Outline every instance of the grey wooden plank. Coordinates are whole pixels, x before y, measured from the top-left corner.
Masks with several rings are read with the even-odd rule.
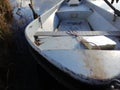
[[[83,36],[95,36],[100,35],[113,36],[120,36],[120,31],[76,31],[74,32],[78,34],[76,35]],[[69,36],[68,32],[69,33],[68,31],[59,31],[57,32],[36,32],[34,36],[57,36],[55,37],[59,36],[57,37],[62,36]]]

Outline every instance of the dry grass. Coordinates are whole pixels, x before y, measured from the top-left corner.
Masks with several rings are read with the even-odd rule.
[[[11,63],[14,61],[12,61],[13,59],[11,55],[12,55],[11,49],[12,51],[13,45],[13,39],[11,38],[13,38],[12,34],[13,36],[11,28],[12,18],[12,9],[10,5],[9,0],[0,0],[0,90],[3,89],[1,90],[5,89],[3,90],[8,90],[10,86],[9,83],[13,82],[11,81],[10,80],[11,77],[10,76],[11,71],[10,70],[12,69],[10,69],[12,65]]]
[[[0,0],[0,14],[4,15],[4,18],[7,20],[9,21],[7,22],[11,21],[12,16],[12,12],[10,11],[12,11],[12,7],[10,5],[9,0]]]
[[[12,18],[12,9],[10,5],[9,0],[0,0],[0,39],[2,39],[2,40],[6,38],[8,38],[6,37],[11,35],[10,24],[9,23],[11,22]]]
[[[9,35],[7,36],[11,35],[11,32],[9,28],[10,25],[7,23],[6,22],[5,17],[4,19],[4,15],[0,14],[0,39],[4,40],[7,35]]]
[[[10,26],[12,26],[10,24],[12,20],[12,9],[10,5],[9,0],[0,0],[0,49],[4,49],[2,48],[8,49],[8,46],[10,46],[12,35],[12,30],[10,30]]]

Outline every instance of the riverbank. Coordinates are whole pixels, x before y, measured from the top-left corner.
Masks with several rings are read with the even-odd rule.
[[[12,53],[12,49],[14,46],[13,41],[13,37],[11,28],[11,24],[10,24],[12,21],[13,16],[12,15],[12,8],[8,0],[1,0],[0,3],[0,90],[5,90],[5,89],[7,90],[8,89],[10,85],[12,85],[14,78],[14,67],[15,69],[14,64],[15,66],[13,59],[13,57],[11,56],[13,52]]]

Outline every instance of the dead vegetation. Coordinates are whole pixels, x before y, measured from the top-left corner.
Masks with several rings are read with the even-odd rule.
[[[7,53],[7,51],[9,48],[11,41],[12,35],[12,31],[10,27],[12,26],[10,24],[12,20],[12,9],[10,5],[9,0],[0,0],[0,52],[4,54],[5,53]]]
[[[9,0],[0,0],[0,90],[2,89],[3,90],[7,90],[8,88],[8,81],[9,81],[8,79],[10,70],[10,66],[12,62],[11,59],[12,61],[11,55],[11,51],[13,43],[12,36],[13,38],[13,34],[11,29],[12,17],[12,7],[10,5]]]

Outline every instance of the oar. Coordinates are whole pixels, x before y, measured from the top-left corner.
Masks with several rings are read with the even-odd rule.
[[[32,5],[33,4],[29,4],[30,9],[31,8],[33,15],[34,19],[38,18],[38,15],[35,11]]]
[[[115,14],[120,17],[120,11],[115,8],[108,0],[104,0],[107,4],[108,5],[113,9]],[[116,1],[118,2],[119,0]]]
[[[114,0],[111,0],[111,4],[115,3],[114,2]],[[116,0],[116,2],[117,4],[119,0]]]

